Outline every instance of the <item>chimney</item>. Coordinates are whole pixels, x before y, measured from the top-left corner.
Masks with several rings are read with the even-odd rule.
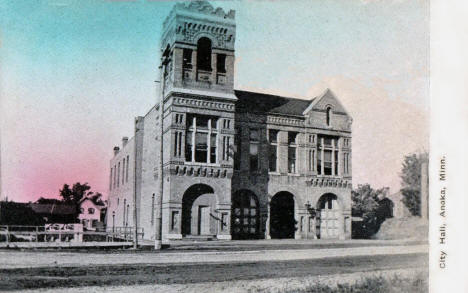
[[[123,137],[122,140],[122,148],[124,148],[128,142],[128,137]]]
[[[113,150],[114,150],[114,156],[118,154],[120,149],[118,146],[115,146]]]

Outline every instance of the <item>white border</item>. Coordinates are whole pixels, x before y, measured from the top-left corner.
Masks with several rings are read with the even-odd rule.
[[[468,38],[468,2],[461,0],[432,0],[430,9],[431,17],[430,37],[431,73],[430,81],[431,85],[431,124],[430,157],[430,240],[431,247],[429,257],[430,269],[430,292],[457,292],[464,293],[468,292],[468,204],[468,174],[467,169],[468,163],[466,153],[468,149]],[[443,219],[440,215],[440,190],[443,186],[447,186],[446,203],[447,218]],[[441,157],[446,155],[447,181],[441,182],[438,175]],[[439,243],[440,234],[439,227],[445,221],[447,225],[446,242],[445,246]],[[440,268],[440,258],[441,250],[447,253],[444,270]]]

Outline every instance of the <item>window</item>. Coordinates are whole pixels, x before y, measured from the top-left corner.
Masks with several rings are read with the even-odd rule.
[[[330,126],[331,124],[331,117],[332,113],[332,109],[330,106],[326,108],[326,122],[327,126]]]
[[[349,174],[349,153],[344,153],[343,156],[343,160],[344,172],[345,174]]]
[[[250,129],[249,141],[250,143],[249,147],[250,163],[250,171],[258,171],[259,167],[258,151],[259,149],[259,131],[256,129]]]
[[[176,131],[174,135],[174,141],[175,139],[174,146],[174,155],[175,157],[179,157],[183,154],[181,153],[182,149],[181,147],[182,143],[182,132]]]
[[[313,171],[314,163],[314,150],[309,149],[308,152],[308,171]]]
[[[236,170],[240,170],[241,152],[241,134],[242,136],[241,128],[236,128],[236,133],[234,139],[235,148],[234,159],[234,169]]]
[[[292,146],[288,147],[288,172],[291,173],[296,173],[296,147],[290,147]]]
[[[122,226],[125,226],[126,212],[127,214],[126,205],[126,199],[124,199],[123,208],[123,215],[122,222]]]
[[[114,169],[113,182],[113,186],[115,189],[116,185],[116,180],[117,172],[115,164],[113,168]]]
[[[230,144],[230,137],[226,136],[223,136],[223,157],[222,157],[225,161],[229,160],[229,156],[230,150],[229,152]]]
[[[191,69],[192,67],[192,50],[190,49],[183,49],[183,68],[186,69]]]
[[[83,214],[84,212],[84,208],[80,208],[80,213]]]
[[[288,144],[297,144],[296,140],[297,138],[298,133],[296,132],[288,132]]]
[[[195,135],[195,162],[207,162],[207,152],[208,148],[207,139],[208,135],[205,133],[197,132]]]
[[[230,122],[232,122],[228,119],[223,119],[223,128],[226,129],[230,129]]]
[[[339,161],[338,159],[339,155],[339,151],[337,147],[338,145],[338,138],[329,136],[320,136],[318,142],[318,146],[319,150],[317,153],[317,171],[319,175],[323,175],[332,176],[339,175]]]
[[[277,172],[277,162],[278,134],[278,130],[274,129],[270,129],[268,132],[268,139],[270,143],[269,148],[269,171],[272,172]]]
[[[210,71],[212,70],[211,65],[211,41],[209,38],[203,37],[201,38],[200,38],[197,44],[197,65],[199,70]]]
[[[224,54],[217,54],[217,72],[220,73],[226,73],[226,55]]]
[[[278,134],[278,130],[274,129],[270,129],[268,133],[269,133],[268,138],[270,143],[276,143],[279,141],[277,140]]]
[[[217,119],[216,117],[201,115],[187,115],[187,124],[186,143],[185,160],[190,162],[211,163],[217,163]],[[181,145],[182,136],[180,134],[180,142],[178,146],[181,154],[180,144]]]
[[[126,222],[125,226],[128,226],[128,222],[129,212],[129,204],[127,204],[127,209],[126,218]]]
[[[94,214],[95,213],[95,209],[93,208],[88,208],[88,214]]]
[[[297,139],[298,133],[296,132],[288,132],[288,172],[291,173],[297,173],[296,155],[297,149]]]
[[[277,145],[274,145],[270,144],[269,149],[269,171],[272,172],[277,172]]]
[[[323,163],[324,167],[324,175],[332,175],[332,151],[330,150],[324,150],[324,159]]]
[[[122,185],[124,185],[125,181],[126,164],[126,158],[124,158],[123,161],[122,174],[123,172],[122,177]]]
[[[120,177],[120,165],[121,165],[119,161],[118,165],[118,169],[117,180],[117,187],[119,187]]]
[[[127,155],[127,159],[126,172],[126,182],[128,182],[128,178],[129,174],[128,176],[129,170],[129,155]]]

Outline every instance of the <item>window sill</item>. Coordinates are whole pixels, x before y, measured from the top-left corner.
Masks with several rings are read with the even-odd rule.
[[[184,166],[196,166],[213,167],[221,167],[221,164],[217,163],[210,163],[194,162],[184,162]]]
[[[300,177],[301,175],[302,174],[296,173],[287,173],[288,176]]]

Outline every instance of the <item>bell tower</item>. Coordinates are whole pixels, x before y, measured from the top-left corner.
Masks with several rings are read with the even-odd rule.
[[[208,91],[216,95],[215,93],[233,94],[234,68],[235,18],[235,11],[231,10],[227,13],[221,8],[216,9],[206,1],[192,1],[176,4],[164,23],[161,47],[163,54],[163,62],[168,62],[164,78],[166,92],[172,89],[180,89]]]

